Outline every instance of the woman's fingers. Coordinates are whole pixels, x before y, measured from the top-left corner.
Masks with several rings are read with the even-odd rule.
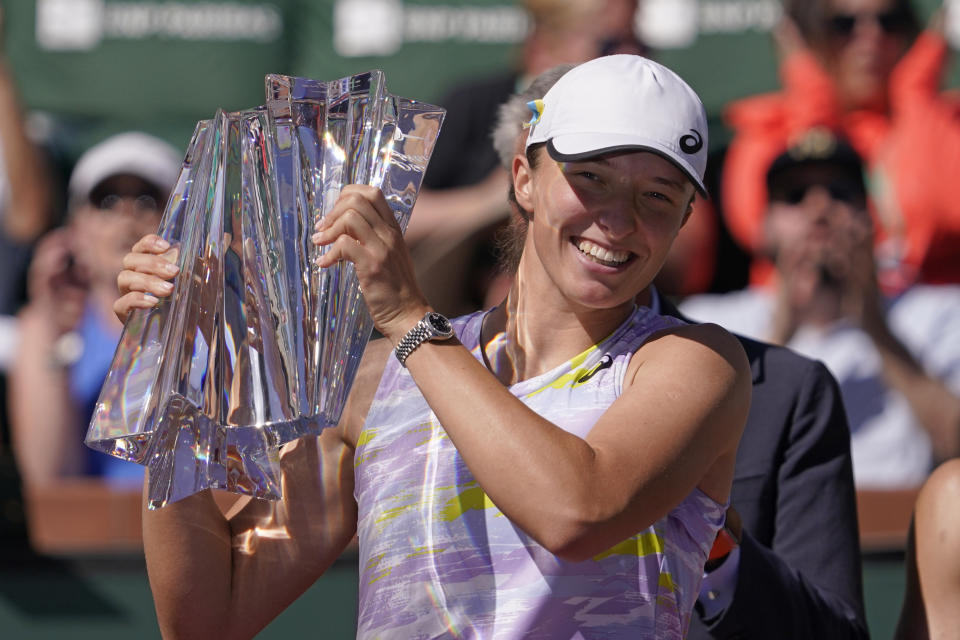
[[[123,296],[131,292],[138,292],[152,294],[158,297],[165,297],[170,295],[174,288],[174,284],[168,280],[149,274],[131,270],[123,270],[118,276],[118,288]]]
[[[149,309],[158,303],[158,299],[150,294],[137,291],[132,291],[122,296],[114,302],[113,308],[116,315],[121,322],[125,322],[129,314],[132,310],[140,308],[145,309]]]
[[[388,227],[397,227],[395,215],[393,211],[382,192],[379,188],[373,187],[360,187],[363,193],[369,194],[370,201],[379,217]]]
[[[381,192],[375,187],[352,185],[344,188],[339,199],[329,213],[317,225],[317,232],[312,238],[314,243],[326,249],[316,262],[319,267],[325,268],[343,260],[353,263],[368,308],[378,329],[383,331],[396,322],[406,325],[411,314],[421,316],[426,303],[417,283],[412,262],[392,210]]]
[[[144,236],[139,240],[135,244],[131,249],[131,253],[141,253],[160,254],[166,251],[170,248],[170,244],[166,240],[155,234],[149,234]]]
[[[342,191],[333,209],[317,222],[315,228],[318,231],[334,226],[341,217],[347,215],[358,215],[364,218],[370,226],[379,234],[386,230],[399,229],[393,212],[379,188],[365,185],[347,185]]]
[[[148,234],[137,241],[129,253],[122,258],[123,271],[118,274],[117,281],[121,296],[133,291],[161,295],[169,295],[173,288],[172,284],[166,281],[172,278],[179,272],[179,268],[175,263],[179,254],[179,247],[171,247],[170,243],[155,234]]]
[[[179,249],[155,234],[149,234],[137,241],[129,253],[125,255],[122,261],[123,270],[117,275],[117,284],[121,297],[114,302],[114,311],[120,320],[125,322],[130,310],[137,308],[150,308],[157,304],[160,298],[169,296],[173,291],[174,285],[170,280],[180,271],[175,262],[178,256]]]
[[[164,254],[158,255],[153,254],[132,252],[125,255],[122,261],[122,265],[125,270],[134,271],[159,277],[163,279],[168,279],[176,275],[179,271],[178,266],[170,260],[176,256],[169,256],[166,254],[177,251],[175,249]]]
[[[339,203],[312,237],[315,244],[328,247],[327,251],[317,260],[317,264],[323,268],[342,260],[348,260],[355,263],[362,258],[364,249],[368,251],[382,243],[380,235],[374,226],[382,226],[374,209],[366,202],[347,201]]]

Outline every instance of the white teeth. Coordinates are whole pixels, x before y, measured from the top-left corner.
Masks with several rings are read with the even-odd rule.
[[[620,264],[626,261],[629,257],[629,252],[625,251],[612,251],[602,247],[588,240],[580,239],[577,245],[580,251],[595,258],[600,261],[613,264]]]

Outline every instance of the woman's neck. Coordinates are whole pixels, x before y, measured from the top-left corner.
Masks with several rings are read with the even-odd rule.
[[[480,336],[481,346],[487,365],[503,384],[510,385],[534,377],[552,369],[604,339],[625,321],[634,307],[632,301],[610,309],[575,309],[566,304],[555,308],[545,307],[543,298],[524,292],[522,280],[516,278],[505,301],[485,316]]]

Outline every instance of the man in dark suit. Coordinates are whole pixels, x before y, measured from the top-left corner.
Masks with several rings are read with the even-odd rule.
[[[868,638],[862,602],[861,563],[847,421],[838,385],[824,365],[781,347],[738,336],[750,360],[753,378],[752,403],[737,457],[730,504],[740,518],[737,550],[707,574],[696,615],[692,621],[688,638],[801,639]],[[711,573],[719,572],[731,558],[739,563],[726,585],[710,589]],[[661,298],[661,313],[682,317],[673,305]],[[711,602],[720,604],[718,613],[708,606]]]
[[[752,366],[752,403],[738,453],[727,525],[711,556],[689,633],[690,638],[765,640],[839,640],[868,638],[863,606],[861,563],[847,419],[837,383],[823,365],[784,348],[739,337]],[[541,98],[566,69],[543,72],[529,87],[502,105],[492,138],[502,162],[509,172],[515,152],[522,149],[525,136],[521,125],[529,118],[528,102]],[[660,313],[683,318],[677,309],[651,287],[640,294],[637,301]],[[508,236],[503,242],[506,254],[521,238]],[[516,216],[527,215],[513,202]],[[514,234],[526,224],[510,226]]]

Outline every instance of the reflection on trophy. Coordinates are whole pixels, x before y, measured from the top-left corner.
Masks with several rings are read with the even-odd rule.
[[[310,241],[314,223],[332,207],[343,185],[355,183],[379,186],[405,229],[444,115],[439,107],[387,94],[382,72],[374,71],[327,82],[277,75],[267,76],[265,106],[216,116],[197,125],[158,232],[174,247],[179,270],[173,295],[154,308],[130,314],[85,439],[92,448],[149,467],[148,505],[154,509],[209,487],[265,498],[280,497],[279,446],[337,424],[373,325],[350,263],[320,269],[313,264],[320,251]]]

